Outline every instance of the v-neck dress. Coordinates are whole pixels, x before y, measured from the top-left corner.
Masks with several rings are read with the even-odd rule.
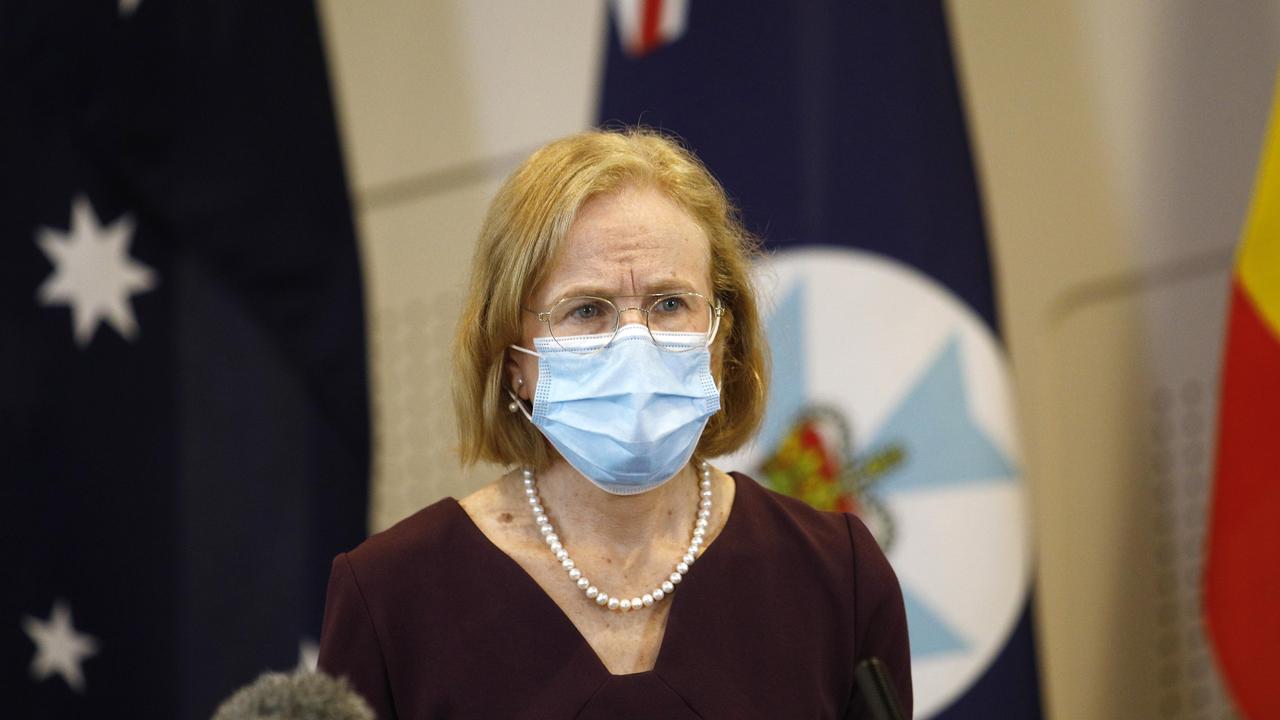
[[[906,618],[898,580],[867,528],[853,515],[816,511],[804,503],[767,490],[743,474],[733,473],[737,491],[724,529],[693,566],[673,595],[664,638],[652,671],[613,676],[570,620],[523,568],[489,541],[454,498],[443,499],[335,558],[327,594],[318,667],[333,675],[347,677],[383,720],[431,718],[729,719],[862,718],[866,710],[855,686],[854,669],[865,658],[876,656],[885,664],[907,717],[911,711],[911,682]]]

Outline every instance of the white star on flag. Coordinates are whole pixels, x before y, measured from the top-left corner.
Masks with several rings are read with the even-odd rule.
[[[95,638],[75,631],[69,606],[62,600],[56,600],[53,606],[50,619],[46,622],[30,616],[23,617],[22,628],[37,648],[30,667],[30,673],[35,680],[41,681],[56,673],[61,676],[70,688],[79,694],[83,692],[85,683],[81,665],[84,660],[96,654],[99,646]]]
[[[40,305],[69,305],[73,315],[73,334],[77,345],[83,348],[90,342],[100,321],[108,323],[127,340],[133,340],[139,332],[129,301],[131,295],[152,289],[156,282],[154,270],[129,257],[128,250],[134,228],[133,218],[126,214],[106,226],[101,223],[87,197],[80,195],[73,200],[71,226],[67,233],[46,226],[38,229],[36,243],[54,266],[54,270],[36,292]]]

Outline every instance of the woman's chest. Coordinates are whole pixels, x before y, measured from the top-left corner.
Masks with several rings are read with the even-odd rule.
[[[609,672],[616,675],[647,671],[653,669],[661,649],[671,605],[670,601],[665,599],[638,610],[612,610],[598,604],[583,591],[552,558],[536,553],[526,554],[518,551],[511,555],[525,570],[546,596],[556,605]],[[584,575],[592,583],[599,583],[597,591],[621,598],[641,597],[645,592],[629,592],[640,586],[635,579],[620,573],[609,575],[600,572],[598,581]]]

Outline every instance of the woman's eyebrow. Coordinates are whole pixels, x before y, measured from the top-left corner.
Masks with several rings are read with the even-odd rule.
[[[640,286],[640,295],[635,295],[628,292],[620,292],[617,287],[607,289],[602,286],[588,283],[582,283],[570,285],[556,295],[557,299],[568,297],[583,296],[590,296],[607,298],[624,297],[642,297],[650,295],[675,292],[698,291],[695,284],[680,278],[668,278]]]
[[[647,285],[642,288],[648,291],[644,294],[657,294],[673,292],[696,291],[697,289],[695,284],[680,278],[667,278]]]

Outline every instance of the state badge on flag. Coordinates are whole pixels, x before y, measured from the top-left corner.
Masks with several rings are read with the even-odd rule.
[[[761,287],[772,297],[764,302],[774,370],[766,419],[757,443],[724,464],[749,470],[776,490],[801,498],[820,509],[857,513],[874,533],[900,577],[908,616],[916,708],[921,717],[931,717],[966,691],[1005,646],[1026,604],[1031,575],[1031,551],[1025,490],[1019,467],[1007,367],[999,344],[982,319],[938,283],[893,259],[853,249],[806,247],[777,253],[761,270]]]

